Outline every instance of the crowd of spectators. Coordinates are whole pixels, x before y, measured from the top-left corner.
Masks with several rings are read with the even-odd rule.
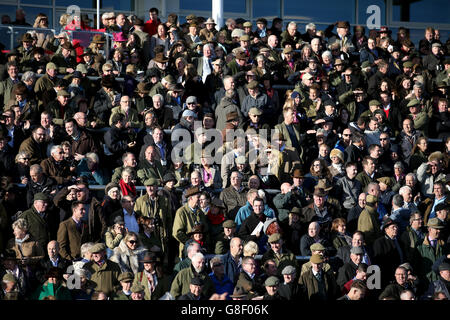
[[[450,298],[450,246],[449,201],[450,109],[449,102],[450,39],[442,43],[438,29],[427,28],[420,43],[410,41],[407,28],[399,28],[396,39],[387,27],[370,31],[341,20],[320,31],[310,22],[302,32],[294,21],[283,26],[282,19],[248,21],[230,18],[219,31],[213,19],[189,15],[181,25],[176,14],[169,14],[166,21],[160,21],[158,8],[150,8],[148,20],[113,12],[103,13],[101,30],[113,36],[110,47],[104,34],[96,33],[86,47],[67,33],[71,30],[97,31],[85,14],[69,22],[66,14],[60,18],[61,32],[53,35],[39,30],[48,27],[48,16],[39,13],[31,31],[24,33],[16,47],[0,56],[0,102],[4,109],[0,118],[0,236],[2,299],[77,300],[237,299],[288,300],[441,300]]]

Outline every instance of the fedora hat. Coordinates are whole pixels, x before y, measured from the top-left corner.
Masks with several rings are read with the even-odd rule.
[[[139,93],[143,93],[146,94],[150,92],[149,84],[145,82],[140,82],[139,84],[138,82],[137,89],[136,87],[135,92]]]
[[[104,43],[106,42],[101,34],[95,34],[93,37],[91,42],[94,43]]]
[[[226,114],[226,121],[229,122],[234,121],[239,119],[238,113],[236,112],[231,112]]]
[[[206,24],[211,24],[216,25],[216,24],[213,18],[210,17],[210,19],[209,17],[205,23]]]
[[[188,198],[194,195],[201,193],[200,189],[198,188],[200,187],[190,187],[192,188],[188,188],[186,192],[186,198]]]
[[[197,224],[199,225],[195,225],[187,234],[188,236],[192,236],[194,234],[203,234],[205,233],[204,229],[204,225],[202,224]]]
[[[21,38],[21,41],[24,42],[30,42],[34,41],[34,40],[33,36],[30,33],[26,32],[28,33],[24,33]]]
[[[315,189],[322,189],[327,192],[328,191],[330,191],[333,187],[328,179],[319,179],[319,180],[316,186],[315,185]]]
[[[139,262],[142,263],[153,263],[160,262],[160,258],[154,253],[152,252],[146,252],[144,256]]]
[[[324,197],[327,195],[327,194],[323,188],[315,188],[313,195],[315,196]]]
[[[234,289],[233,294],[229,296],[232,298],[243,298],[247,296],[247,294],[243,287],[239,286],[236,286]]]
[[[428,220],[427,227],[430,227],[436,229],[443,229],[444,227],[443,223],[437,218],[432,218]]]
[[[66,42],[62,45],[61,46],[62,48],[68,50],[72,50],[74,49],[71,43],[70,42]]]
[[[350,25],[348,21],[339,21],[337,25],[338,28],[350,28]]]

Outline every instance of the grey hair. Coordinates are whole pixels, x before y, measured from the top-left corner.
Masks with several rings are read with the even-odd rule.
[[[409,176],[413,178],[414,182],[418,181],[417,180],[417,178],[415,174],[416,173],[411,172],[409,173],[405,176],[405,178]]]
[[[225,23],[227,27],[228,26],[231,25],[234,21],[234,24],[236,24],[235,20],[231,18],[228,18]]]
[[[32,171],[37,173],[41,173],[43,172],[43,168],[38,164],[34,164],[30,166],[30,172]]]
[[[406,190],[408,190],[412,192],[412,188],[408,186],[404,186],[400,188],[398,192],[401,196]]]
[[[215,52],[214,51],[214,45],[210,43],[208,43],[203,46],[203,50],[207,47],[209,47],[211,51]]]
[[[96,162],[94,163],[99,163],[99,158],[97,154],[93,152],[89,153],[88,153],[84,156],[88,159],[91,159],[89,160]]]
[[[56,145],[52,146],[52,147],[50,151],[50,153],[52,156],[55,152],[56,151],[59,149],[63,150],[62,149],[62,146],[60,145]]]
[[[198,252],[196,253],[192,256],[191,261],[194,261],[194,259],[203,259],[204,261],[205,257],[202,253]]]
[[[129,167],[125,167],[122,172],[122,174],[123,176],[123,173],[127,173],[131,175],[135,175],[136,173],[134,169],[135,168]]]
[[[317,27],[316,26],[314,23],[308,23],[305,27],[305,29],[306,33],[309,29],[313,29]]]
[[[254,241],[250,241],[246,243],[243,248],[244,256],[247,255],[244,253],[248,253],[248,255],[258,254],[259,250],[258,246]]]
[[[31,155],[27,152],[25,151],[22,151],[18,152],[15,158],[15,162],[17,163],[19,159],[20,158],[25,156],[29,157]]]
[[[94,244],[93,242],[88,242],[83,244],[82,244],[80,248],[80,253],[83,258],[85,254],[88,253],[91,248]]]
[[[18,228],[25,231],[28,231],[29,224],[28,223],[24,218],[18,218],[12,225],[12,229]]]
[[[161,102],[161,104],[164,104],[164,96],[160,94],[155,94],[152,98],[153,101],[155,101],[155,98],[159,98]]]
[[[191,242],[188,246],[186,250],[186,251],[189,256],[189,253],[193,250],[194,246],[198,245],[199,246],[200,246],[199,243],[195,242]]]
[[[91,272],[85,269],[81,268],[76,270],[75,271],[74,273],[79,277],[83,277],[89,280],[91,279]]]
[[[322,53],[322,58],[327,57],[331,59],[332,59],[332,55],[331,51],[327,50]]]
[[[24,82],[29,80],[33,80],[33,82],[36,78],[36,74],[32,71],[27,71],[22,75],[21,80]]]
[[[297,29],[297,23],[295,21],[291,21],[291,23],[290,21],[287,27],[288,27],[288,28],[292,26],[295,26]]]
[[[404,166],[402,162],[399,161],[394,164],[394,168],[400,168],[404,169]]]
[[[255,59],[256,60],[265,60],[265,58],[262,54],[258,54]]]
[[[313,38],[311,41],[311,46],[313,42],[318,42],[320,45],[320,39],[318,38]]]

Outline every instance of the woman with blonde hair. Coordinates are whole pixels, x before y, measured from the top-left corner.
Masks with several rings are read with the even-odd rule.
[[[10,239],[7,244],[7,249],[15,252],[17,258],[23,265],[31,267],[44,257],[44,253],[43,249],[46,244],[45,243],[41,244],[34,240],[30,233],[28,232],[29,226],[28,221],[22,218],[20,218],[12,224],[13,233],[15,238]]]
[[[147,250],[142,245],[140,240],[138,236],[135,232],[128,232],[117,247],[114,248],[114,252],[110,259],[112,261],[118,263],[120,267],[122,272],[131,272],[136,275],[141,268],[141,263],[138,261],[142,260],[144,254]]]

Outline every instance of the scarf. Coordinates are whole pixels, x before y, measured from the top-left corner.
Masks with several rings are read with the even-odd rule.
[[[210,213],[207,215],[208,219],[212,225],[218,225],[222,223],[225,219],[224,214],[222,213],[216,214],[212,214]]]
[[[123,179],[120,179],[119,183],[122,194],[122,196],[128,195],[132,195],[134,198],[137,194],[135,185],[132,183],[128,184],[123,181]]]
[[[15,243],[19,245],[20,245],[24,244],[22,243],[28,240],[29,238],[29,234],[27,234],[23,239],[19,239],[15,238]]]

